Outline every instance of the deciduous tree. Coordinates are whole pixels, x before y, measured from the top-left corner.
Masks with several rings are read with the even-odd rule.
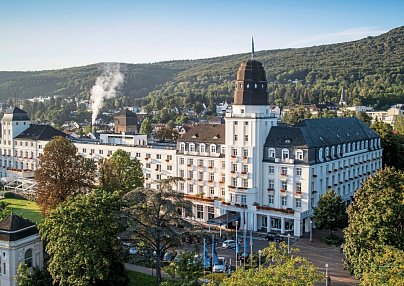
[[[236,286],[243,285],[266,286],[291,285],[300,286],[305,286],[314,285],[324,278],[324,274],[319,271],[314,265],[304,258],[291,254],[298,250],[293,248],[291,253],[288,253],[287,246],[283,241],[278,249],[275,243],[271,243],[267,248],[263,249],[262,256],[267,261],[271,260],[268,266],[266,265],[261,267],[260,271],[255,268],[245,270],[241,267],[229,277],[224,279],[220,285],[223,286]]]
[[[348,268],[352,272],[358,277],[365,277],[365,272],[369,280],[372,277],[384,276],[384,279],[391,279],[385,276],[395,271],[386,271],[385,267],[392,264],[388,256],[395,251],[401,254],[404,250],[404,172],[393,169],[395,168],[386,167],[378,172],[367,180],[363,185],[355,194],[353,203],[348,208],[349,225],[344,231],[345,240],[344,247],[344,252],[346,256]],[[373,271],[380,271],[380,273],[370,273]],[[384,285],[400,285],[398,284],[381,284]],[[397,262],[401,260],[393,258]]]
[[[101,164],[100,171],[100,185],[103,189],[113,191],[119,190],[126,193],[139,187],[143,186],[144,180],[143,172],[141,163],[136,159],[132,159],[123,149],[117,149],[112,155],[110,159],[104,159]]]
[[[171,262],[168,266],[164,268],[165,272],[169,274],[172,281],[163,282],[162,285],[167,286],[196,286],[200,285],[198,281],[202,273],[202,265],[201,261],[195,258],[195,253],[191,252],[185,252],[180,254],[177,261]]]
[[[128,206],[126,210],[129,217],[130,228],[133,232],[133,237],[142,243],[148,246],[151,251],[155,253],[157,284],[159,285],[161,281],[161,262],[165,252],[169,249],[180,244],[181,235],[175,230],[174,225],[186,224],[181,214],[184,211],[190,214],[192,213],[192,203],[184,199],[183,194],[173,189],[173,185],[180,179],[172,178],[158,181],[159,189],[143,188],[139,188],[126,194],[124,197]]]
[[[325,229],[330,230],[330,235],[339,228],[345,227],[347,223],[347,217],[345,204],[340,196],[336,195],[334,191],[329,190],[324,194],[320,196],[317,207],[314,210],[314,219],[316,228],[321,229]]]
[[[61,202],[72,196],[89,191],[93,185],[95,174],[95,167],[94,162],[77,154],[77,148],[69,139],[61,137],[56,137],[45,146],[43,155],[39,155],[39,165],[37,171],[35,172],[37,201],[42,213],[46,214],[57,206]]]
[[[46,243],[46,251],[49,255],[49,262],[48,269],[55,283],[62,286],[66,285],[126,285],[128,280],[125,274],[119,253],[122,247],[116,235],[123,230],[120,213],[121,194],[98,190],[88,194],[82,194],[70,198],[61,204],[46,217],[43,223],[39,225],[41,237]]]

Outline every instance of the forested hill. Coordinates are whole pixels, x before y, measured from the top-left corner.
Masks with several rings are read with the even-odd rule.
[[[264,64],[269,83],[270,103],[285,105],[330,101],[338,102],[342,86],[346,87],[349,103],[378,104],[379,109],[397,102],[404,102],[404,26],[375,37],[369,37],[357,41],[304,48],[262,51],[255,53],[255,58]],[[226,99],[231,101],[235,76],[241,61],[249,59],[250,53],[206,59],[162,62],[150,64],[121,64],[121,68],[125,75],[125,83],[119,96],[123,104],[146,105],[150,108],[162,109],[162,107],[187,106],[203,103],[212,104]],[[0,72],[0,101],[7,102],[11,97],[24,98],[59,95],[64,97],[89,98],[89,91],[103,68],[103,63],[86,66],[56,70],[29,72]]]

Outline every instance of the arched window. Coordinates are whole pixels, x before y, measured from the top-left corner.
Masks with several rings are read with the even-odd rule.
[[[319,150],[319,160],[322,161],[323,159],[323,150],[321,147]]]
[[[289,159],[289,150],[287,149],[282,149],[282,159]]]
[[[190,143],[189,146],[189,150],[190,152],[194,152],[195,150],[195,144],[194,143]]]
[[[25,253],[24,259],[25,265],[26,263],[28,267],[32,267],[32,249],[30,248],[31,249],[27,249]]]
[[[329,157],[329,147],[326,147],[325,150],[325,157]]]
[[[348,153],[351,152],[351,143],[348,143],[347,147],[347,151]]]
[[[346,153],[346,144],[343,144],[342,149],[342,153]]]
[[[331,149],[331,156],[335,156],[335,146],[332,146]]]
[[[273,148],[269,148],[268,151],[268,157],[271,158],[275,158],[275,149]]]
[[[339,156],[341,153],[341,147],[339,144],[337,147],[337,155]]]

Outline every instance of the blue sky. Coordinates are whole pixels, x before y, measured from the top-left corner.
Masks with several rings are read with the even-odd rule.
[[[33,70],[52,69],[90,64],[100,62],[109,62],[144,63],[178,59],[194,59],[249,52],[251,48],[251,36],[254,36],[255,50],[264,50],[293,47],[300,47],[347,41],[377,35],[404,24],[404,1],[365,1],[359,0],[307,1],[269,0],[265,1],[239,0],[162,1],[78,0],[61,1],[53,0],[3,0],[0,4],[0,70]]]

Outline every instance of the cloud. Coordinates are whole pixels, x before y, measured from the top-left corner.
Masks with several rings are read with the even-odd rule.
[[[388,31],[386,30],[374,27],[357,27],[348,29],[338,32],[326,34],[321,34],[315,35],[299,40],[289,43],[287,46],[295,48],[300,47],[304,47],[318,45],[337,43],[357,40],[371,36],[375,36],[379,35]]]

